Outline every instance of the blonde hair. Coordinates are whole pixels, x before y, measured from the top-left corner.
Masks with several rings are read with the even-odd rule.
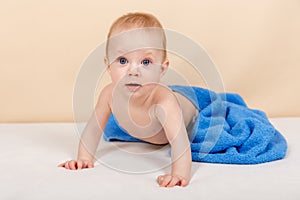
[[[137,12],[133,12],[135,13],[128,13],[120,17],[114,21],[109,30],[107,37],[106,50],[106,55],[108,51],[109,39],[114,31],[117,30],[127,30],[135,28],[148,28],[152,27],[161,28],[163,33],[163,42],[162,40],[163,46],[163,60],[165,60],[167,55],[166,48],[166,38],[165,33],[163,29],[163,27],[160,22],[154,15],[147,13]]]

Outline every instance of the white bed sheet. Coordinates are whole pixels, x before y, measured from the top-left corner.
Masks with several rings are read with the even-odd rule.
[[[0,124],[0,199],[26,199],[30,200],[39,199],[70,199],[74,200],[81,199],[152,199],[194,199],[201,200],[233,199],[296,200],[300,200],[300,175],[299,171],[300,139],[300,118],[275,118],[270,120],[275,126],[286,138],[288,142],[288,151],[285,159],[268,163],[256,165],[230,165],[199,163],[193,162],[192,171],[192,178],[189,186],[183,188],[179,187],[171,188],[160,188],[156,182],[156,177],[167,172],[170,167],[160,168],[165,164],[171,162],[166,149],[153,145],[137,143],[109,143],[102,140],[97,155],[99,161],[94,168],[77,171],[72,171],[56,167],[60,162],[75,158],[79,139],[76,126],[71,123],[47,123],[25,124]],[[135,172],[140,173],[126,173],[119,170]],[[120,170],[112,169],[113,167]]]

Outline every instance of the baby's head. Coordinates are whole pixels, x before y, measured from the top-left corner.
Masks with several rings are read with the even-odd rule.
[[[145,94],[149,93],[160,81],[162,76],[168,67],[169,63],[167,59],[166,44],[166,36],[161,24],[154,15],[143,13],[129,13],[117,19],[112,25],[109,31],[106,46],[106,53],[105,62],[113,84],[121,87],[119,88],[125,88],[125,91],[139,91]]]
[[[136,12],[134,13],[129,13],[118,18],[111,26],[107,36],[106,51],[107,58],[111,62],[120,55],[120,50],[128,52],[141,49],[159,49],[162,53],[162,61],[165,61],[167,58],[166,43],[166,38],[165,33],[161,24],[157,18],[151,14],[145,13]]]

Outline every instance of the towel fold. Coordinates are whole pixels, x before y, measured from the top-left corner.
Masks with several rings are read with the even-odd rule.
[[[202,162],[232,164],[256,164],[281,159],[285,156],[287,148],[287,143],[285,139],[274,127],[269,121],[264,112],[248,108],[242,98],[238,94],[224,93],[216,93],[207,89],[194,86],[189,86],[169,85],[170,89],[187,97],[200,111],[196,118],[189,137],[191,142],[192,160]],[[104,131],[104,139],[107,141],[126,141],[141,142],[143,141],[129,135],[118,123],[114,116],[111,114]]]

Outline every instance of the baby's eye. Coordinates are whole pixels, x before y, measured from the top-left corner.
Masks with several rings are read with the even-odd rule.
[[[128,62],[126,58],[120,58],[119,61],[119,63],[123,65],[127,63]]]
[[[142,64],[146,66],[147,66],[152,62],[148,59],[146,59],[142,61]]]

